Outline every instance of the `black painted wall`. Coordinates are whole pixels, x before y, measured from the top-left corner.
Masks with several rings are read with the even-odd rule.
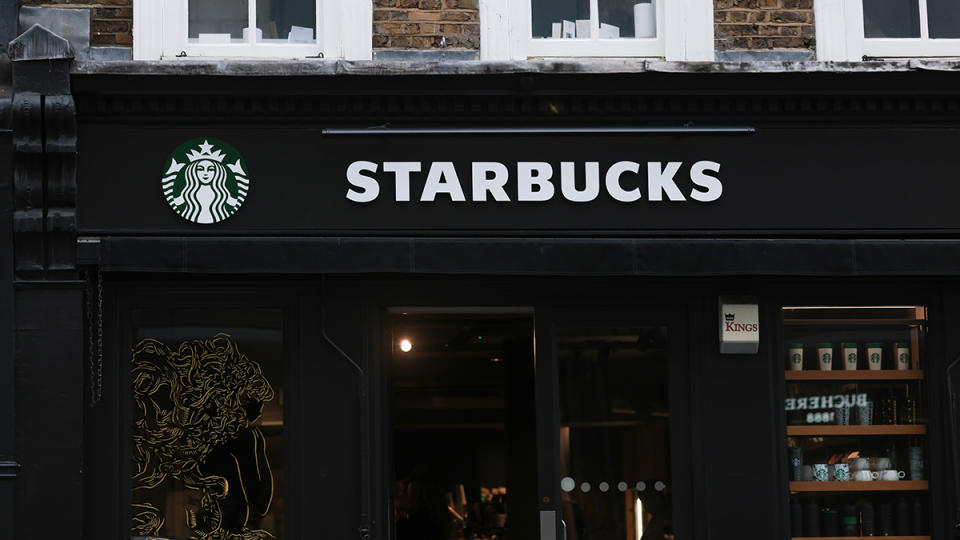
[[[0,130],[0,462],[15,462],[14,429],[13,324],[13,295],[12,282],[13,278],[12,215],[12,140],[10,131]],[[0,469],[0,540],[13,540],[13,536],[15,467],[11,465]]]
[[[14,530],[16,538],[33,540],[79,538],[82,520],[81,506],[83,418],[83,373],[82,366],[83,352],[82,288],[78,283],[18,282],[14,289],[15,321],[16,444],[18,459],[22,466],[16,484],[16,518]]]

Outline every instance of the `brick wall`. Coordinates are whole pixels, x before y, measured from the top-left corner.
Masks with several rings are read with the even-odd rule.
[[[444,37],[446,48],[473,49],[480,49],[480,31],[478,9],[478,0],[373,0],[374,10],[373,47],[377,49],[431,49],[440,48]]]
[[[813,49],[815,45],[815,34],[813,4],[814,0],[715,0],[715,37],[717,51],[736,49],[758,50],[769,49]]]
[[[64,8],[89,8],[91,15],[91,24],[90,41],[92,46],[132,46],[132,21],[133,17],[131,0],[100,0],[88,3],[81,0],[20,0],[21,5]]]

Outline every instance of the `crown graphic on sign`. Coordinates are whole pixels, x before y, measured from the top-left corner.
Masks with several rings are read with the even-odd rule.
[[[200,151],[192,150],[185,154],[191,163],[203,159],[213,160],[219,162],[221,162],[227,156],[218,149],[213,151],[213,145],[209,144],[207,140],[203,140],[205,141],[198,147]]]
[[[724,316],[726,321],[734,321],[735,319],[735,314],[730,313],[726,313]]]

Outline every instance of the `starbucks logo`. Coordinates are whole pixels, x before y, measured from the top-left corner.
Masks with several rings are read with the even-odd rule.
[[[200,224],[211,224],[225,220],[237,212],[247,196],[250,182],[245,163],[239,153],[230,145],[217,139],[197,138],[180,145],[168,158],[162,178],[162,189],[167,202],[174,211],[188,221]]]
[[[849,353],[847,357],[848,361],[851,362],[851,363],[856,361],[856,354],[854,353]]]
[[[880,354],[876,353],[872,353],[870,357],[871,362],[874,363],[880,363],[881,357],[880,359]]]
[[[800,364],[802,361],[802,356],[799,354],[793,354],[791,358],[793,363],[796,364]]]

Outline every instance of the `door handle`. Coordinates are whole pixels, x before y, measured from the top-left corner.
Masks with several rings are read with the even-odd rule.
[[[556,516],[556,511],[539,511],[540,525],[540,540],[559,540],[557,535]]]
[[[561,522],[562,534],[562,538],[563,540],[567,540],[567,530],[565,520],[561,519],[560,524]]]

